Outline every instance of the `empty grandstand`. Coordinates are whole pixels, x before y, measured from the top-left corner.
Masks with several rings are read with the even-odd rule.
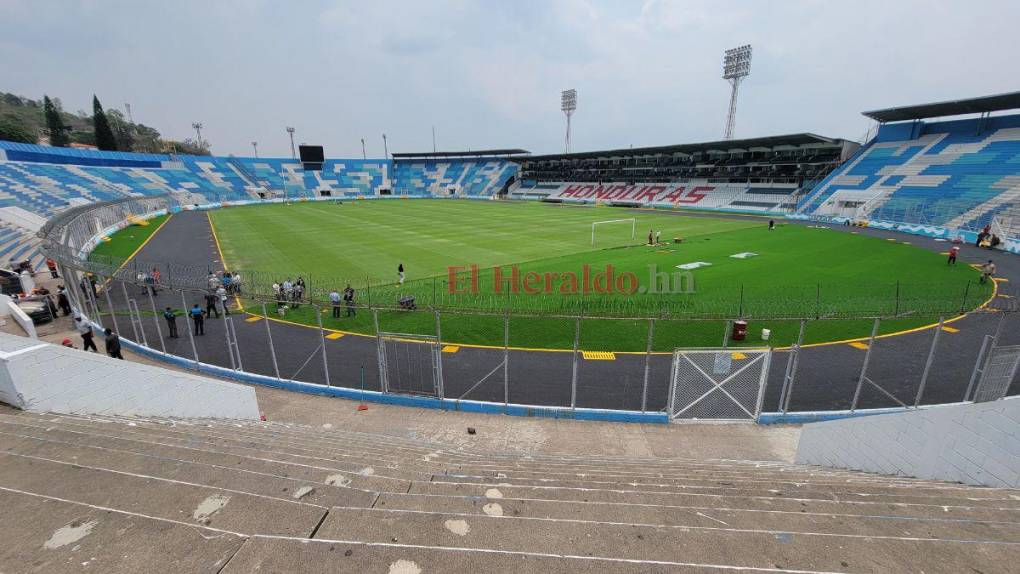
[[[866,219],[874,225],[894,223],[913,227],[907,230],[941,236],[996,226],[1004,238],[1015,236],[1020,226],[1015,207],[1020,193],[1020,114],[990,116],[992,112],[1020,109],[1020,91],[1009,94],[864,112],[866,116],[881,122],[876,135],[849,161],[831,174],[801,205],[800,213],[809,216]],[[932,118],[980,113],[976,118],[928,121]]]
[[[521,165],[521,184],[512,192],[517,197],[560,201],[604,202],[616,205],[643,205],[758,212],[781,212],[794,210],[798,200],[856,150],[857,143],[805,133],[791,135],[726,141],[528,157],[518,160]]]

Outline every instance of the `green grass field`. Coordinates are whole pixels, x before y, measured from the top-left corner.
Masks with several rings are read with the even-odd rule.
[[[148,220],[149,225],[144,226],[132,225],[121,230],[114,235],[109,242],[102,242],[93,250],[91,255],[94,259],[105,258],[112,260],[121,260],[130,257],[140,245],[146,241],[165,221],[169,216],[163,215]]]
[[[810,323],[805,342],[821,342],[869,335],[872,321],[860,317],[898,315],[882,322],[883,333],[919,326],[983,303],[991,287],[977,284],[977,272],[965,265],[947,267],[943,256],[907,244],[800,225],[780,225],[770,233],[764,219],[688,217],[671,213],[543,204],[476,201],[394,200],[236,207],[210,212],[227,266],[242,273],[246,292],[269,295],[271,282],[304,276],[313,297],[324,301],[329,290],[351,283],[358,291],[358,303],[394,308],[399,297],[414,294],[421,311],[380,311],[380,328],[384,331],[433,334],[436,322],[428,307],[441,308],[443,341],[492,345],[503,345],[503,312],[511,310],[511,324],[511,346],[567,349],[573,344],[575,323],[561,316],[582,314],[581,347],[592,350],[643,351],[649,322],[633,318],[656,317],[654,345],[658,351],[680,346],[718,346],[722,341],[726,318],[747,317],[751,333],[746,345],[760,344],[760,328],[771,328],[773,345],[795,341],[800,317],[830,319]],[[505,276],[517,264],[521,276],[529,272],[581,275],[585,263],[597,272],[612,264],[617,274],[632,272],[641,286],[649,286],[650,264],[659,272],[676,273],[676,265],[700,261],[713,264],[690,272],[694,292],[678,294],[560,294],[563,282],[551,281],[552,293],[495,292],[491,268],[501,265]],[[452,294],[448,289],[449,267],[479,266],[478,293]],[[375,332],[370,312],[334,321],[326,310],[322,319],[327,328],[363,333]],[[599,226],[596,249],[591,246],[591,222],[634,217],[638,223],[634,240],[629,222]],[[684,243],[652,247],[644,245],[649,229],[660,230],[664,240],[682,236]],[[309,305],[287,311],[286,319],[315,325],[315,315]],[[397,265],[403,262],[408,278],[403,286],[396,285]],[[752,259],[733,259],[731,254],[754,252]],[[469,272],[458,275],[460,285],[468,284]]]

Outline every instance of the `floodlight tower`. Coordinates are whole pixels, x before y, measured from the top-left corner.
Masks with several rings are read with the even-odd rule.
[[[193,122],[192,127],[196,130],[197,138],[197,145],[202,148],[202,142],[201,131],[203,124],[199,122]]]
[[[565,153],[570,153],[570,137],[571,117],[576,109],[577,103],[577,93],[575,89],[571,89],[561,92],[561,110],[566,114],[566,126]]]
[[[288,132],[290,139],[290,143],[292,155],[292,159],[296,159],[296,156],[294,140],[295,127],[286,127],[286,131]]]
[[[749,75],[752,53],[752,45],[744,45],[737,48],[726,50],[724,54],[724,63],[723,78],[731,82],[732,90],[724,139],[733,139],[735,127],[736,109],[738,90],[741,81]]]
[[[257,160],[258,156],[257,147],[258,143],[257,141],[252,141],[251,144],[253,148],[254,156]]]

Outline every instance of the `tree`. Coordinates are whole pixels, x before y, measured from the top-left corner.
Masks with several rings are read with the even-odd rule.
[[[108,119],[98,98],[94,94],[93,103],[93,122],[97,148],[101,150],[117,151],[117,142],[111,129]]]
[[[44,112],[46,125],[50,135],[50,145],[57,147],[67,147],[69,140],[67,129],[62,120],[58,104],[53,101],[49,97],[44,95]]]
[[[0,140],[32,144],[36,143],[36,139],[33,133],[25,124],[22,120],[13,114],[8,113],[0,117]]]

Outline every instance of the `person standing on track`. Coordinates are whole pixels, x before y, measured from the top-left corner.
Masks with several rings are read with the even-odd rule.
[[[211,316],[215,314],[216,319],[220,317],[217,305],[218,298],[215,290],[205,293],[204,297],[206,305],[205,316]]]
[[[91,350],[98,353],[98,349],[94,342],[93,338],[94,334],[91,326],[83,320],[81,316],[75,316],[75,326],[82,338],[83,344],[83,350]]]
[[[948,257],[947,264],[951,265],[955,265],[957,261],[957,256],[960,250],[960,246],[955,245],[950,248],[948,253]]]
[[[228,298],[227,291],[225,287],[222,286],[217,289],[216,294],[218,300],[224,317],[230,314],[227,305]]]
[[[178,334],[176,320],[176,315],[171,307],[166,307],[163,315],[167,323],[169,331],[169,338],[178,338]]]
[[[45,263],[50,273],[52,278],[60,278],[57,270],[57,265],[55,261],[51,258],[46,258]]]
[[[194,336],[200,336],[204,335],[204,317],[203,312],[198,303],[195,303],[189,313],[194,324]]]

